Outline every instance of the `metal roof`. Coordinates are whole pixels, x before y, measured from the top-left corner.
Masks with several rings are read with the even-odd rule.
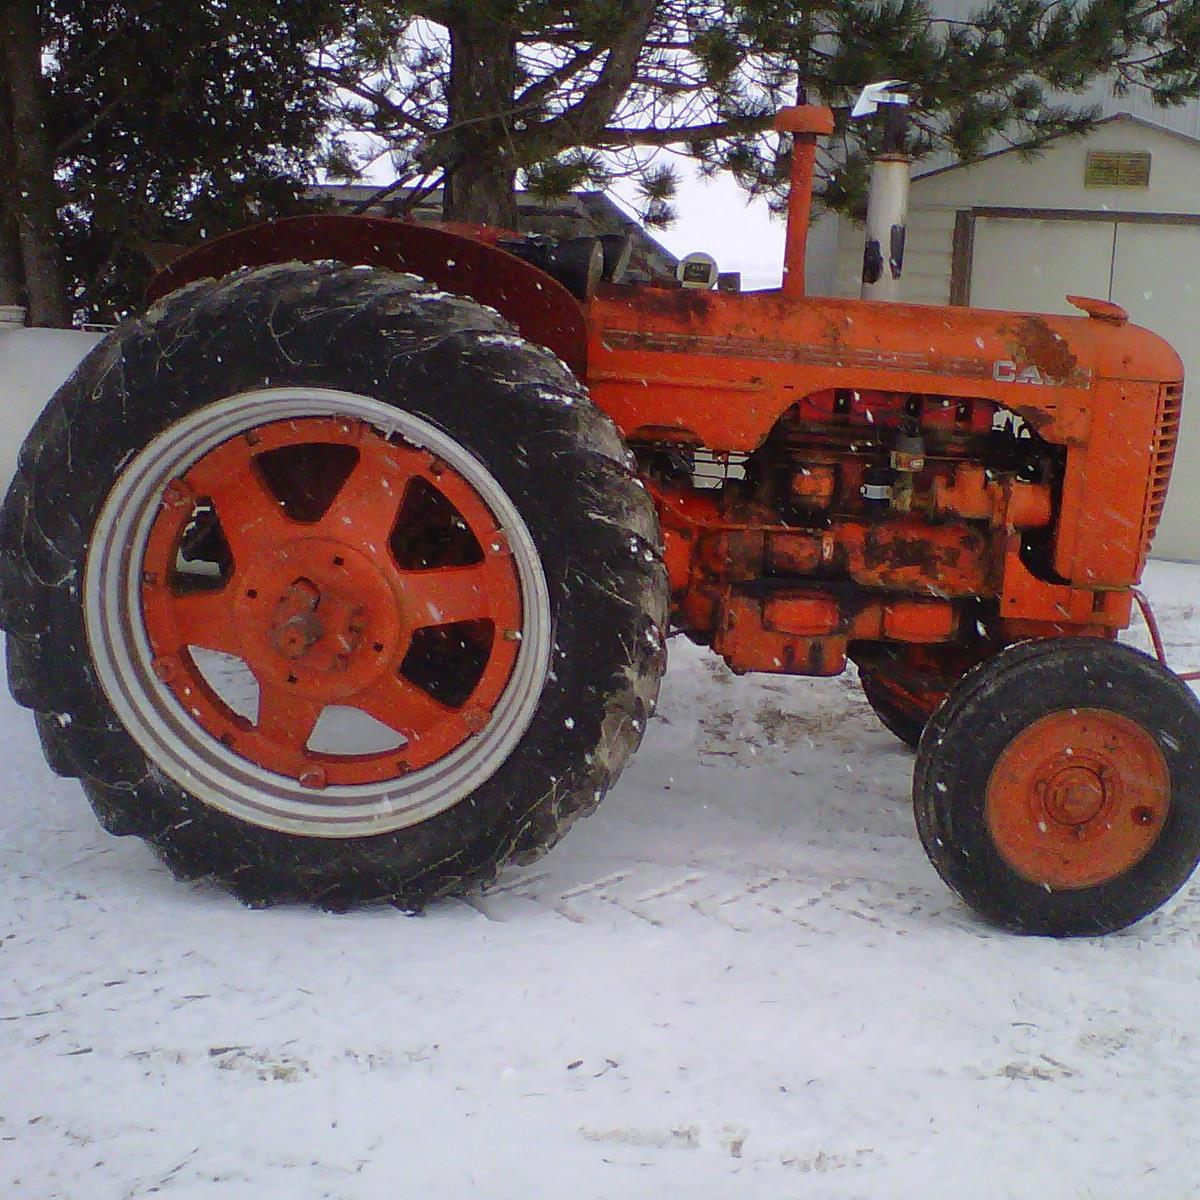
[[[649,281],[655,278],[674,278],[677,259],[603,191],[571,192],[562,198],[546,199],[523,192],[517,192],[518,231],[558,237],[572,237],[615,233],[626,234],[634,240],[628,278]],[[440,189],[430,192],[409,208],[419,189],[401,188],[382,196],[378,202],[371,204],[372,199],[383,192],[385,185],[327,183],[310,186],[305,193],[310,199],[330,201],[339,208],[360,208],[364,215],[389,216],[404,215],[416,221],[435,221],[442,219],[442,194]]]

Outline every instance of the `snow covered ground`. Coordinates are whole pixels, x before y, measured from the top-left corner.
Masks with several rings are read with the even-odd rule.
[[[911,756],[876,723],[851,676],[829,681],[733,676],[713,657],[676,639],[660,711],[635,762],[600,810],[542,862],[510,873],[492,894],[409,918],[390,910],[335,916],[298,909],[248,911],[210,887],[175,884],[141,843],[103,834],[74,784],[54,779],[42,764],[28,714],[0,701],[0,948],[0,1195],[36,1198],[448,1198],[800,1197],[926,1200],[1186,1198],[1200,1188],[1200,885],[1133,930],[1103,939],[1060,943],[1000,935],[979,924],[941,885],[918,847],[908,801]],[[1176,667],[1200,667],[1200,569],[1156,564],[1148,574]]]

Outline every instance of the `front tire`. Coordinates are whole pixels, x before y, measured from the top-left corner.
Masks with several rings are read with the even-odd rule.
[[[253,904],[298,899],[336,908],[384,900],[410,907],[490,879],[504,862],[542,852],[607,790],[640,740],[662,673],[666,594],[655,515],[616,431],[552,354],[522,341],[495,313],[401,275],[286,265],[193,286],[111,335],[56,397],[30,436],[0,527],[11,689],[35,713],[48,760],[59,773],[78,776],[106,828],[145,837],[181,877],[210,877]]]
[[[1098,935],[1125,928],[1159,908],[1183,886],[1200,860],[1200,705],[1185,684],[1152,659],[1126,646],[1090,639],[1051,639],[1011,646],[966,675],[930,721],[921,740],[914,778],[914,808],[922,844],[940,876],[960,897],[993,923],[1016,932],[1060,936]]]

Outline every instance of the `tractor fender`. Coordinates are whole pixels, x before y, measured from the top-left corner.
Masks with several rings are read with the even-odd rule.
[[[320,213],[265,222],[215,238],[185,253],[152,280],[146,296],[150,303],[190,282],[207,277],[219,278],[238,269],[292,261],[309,262],[334,260],[351,265],[375,266],[419,275],[443,291],[467,296],[500,312],[526,339],[549,348],[580,378],[585,371],[587,338],[582,307],[564,286],[537,268],[473,235],[402,220]]]

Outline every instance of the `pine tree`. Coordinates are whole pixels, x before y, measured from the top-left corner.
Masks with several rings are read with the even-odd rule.
[[[862,194],[867,130],[846,125],[845,108],[862,84],[884,78],[903,79],[913,100],[913,151],[919,155],[945,148],[969,160],[998,138],[1035,148],[1053,136],[1086,130],[1098,114],[1048,97],[1079,90],[1098,76],[1112,71],[1118,87],[1146,86],[1165,104],[1200,93],[1200,0],[985,0],[970,21],[935,20],[929,0],[414,0],[410,4],[378,0],[364,5],[350,34],[333,48],[318,70],[342,89],[342,127],[371,136],[390,153],[405,181],[445,181],[445,213],[451,218],[513,224],[515,183],[553,195],[622,174],[638,179],[644,217],[652,223],[668,221],[676,171],[651,152],[663,146],[697,161],[705,172],[729,171],[752,192],[780,201],[788,169],[786,141],[768,135],[774,111],[804,93],[839,110],[839,139],[823,162],[823,201],[836,208],[851,208]]]
[[[0,218],[0,286],[9,303],[26,298],[32,325],[56,326],[70,323],[64,284],[62,257],[56,240],[58,199],[41,61],[40,15],[35,0],[7,0],[0,31],[0,113],[6,118],[4,144],[6,167],[0,177],[0,196],[4,201],[4,211]]]
[[[59,254],[67,283],[58,285],[64,315],[72,309],[105,321],[137,307],[153,266],[156,244],[184,244],[294,209],[321,156],[329,85],[314,74],[311,65],[322,44],[337,34],[346,18],[345,6],[329,0],[0,0],[6,14],[19,7],[35,15],[38,44],[32,60],[41,59],[47,161],[18,188],[22,230],[39,209],[34,202],[47,193],[53,217],[37,248],[43,259]],[[4,122],[5,96],[17,99],[16,76],[0,77],[0,150],[16,129],[17,161],[30,138],[17,121]],[[19,285],[32,309],[38,277],[23,239]],[[8,271],[4,222],[0,218],[0,294]],[[15,183],[0,164],[0,197]],[[35,178],[42,191],[25,186]]]

